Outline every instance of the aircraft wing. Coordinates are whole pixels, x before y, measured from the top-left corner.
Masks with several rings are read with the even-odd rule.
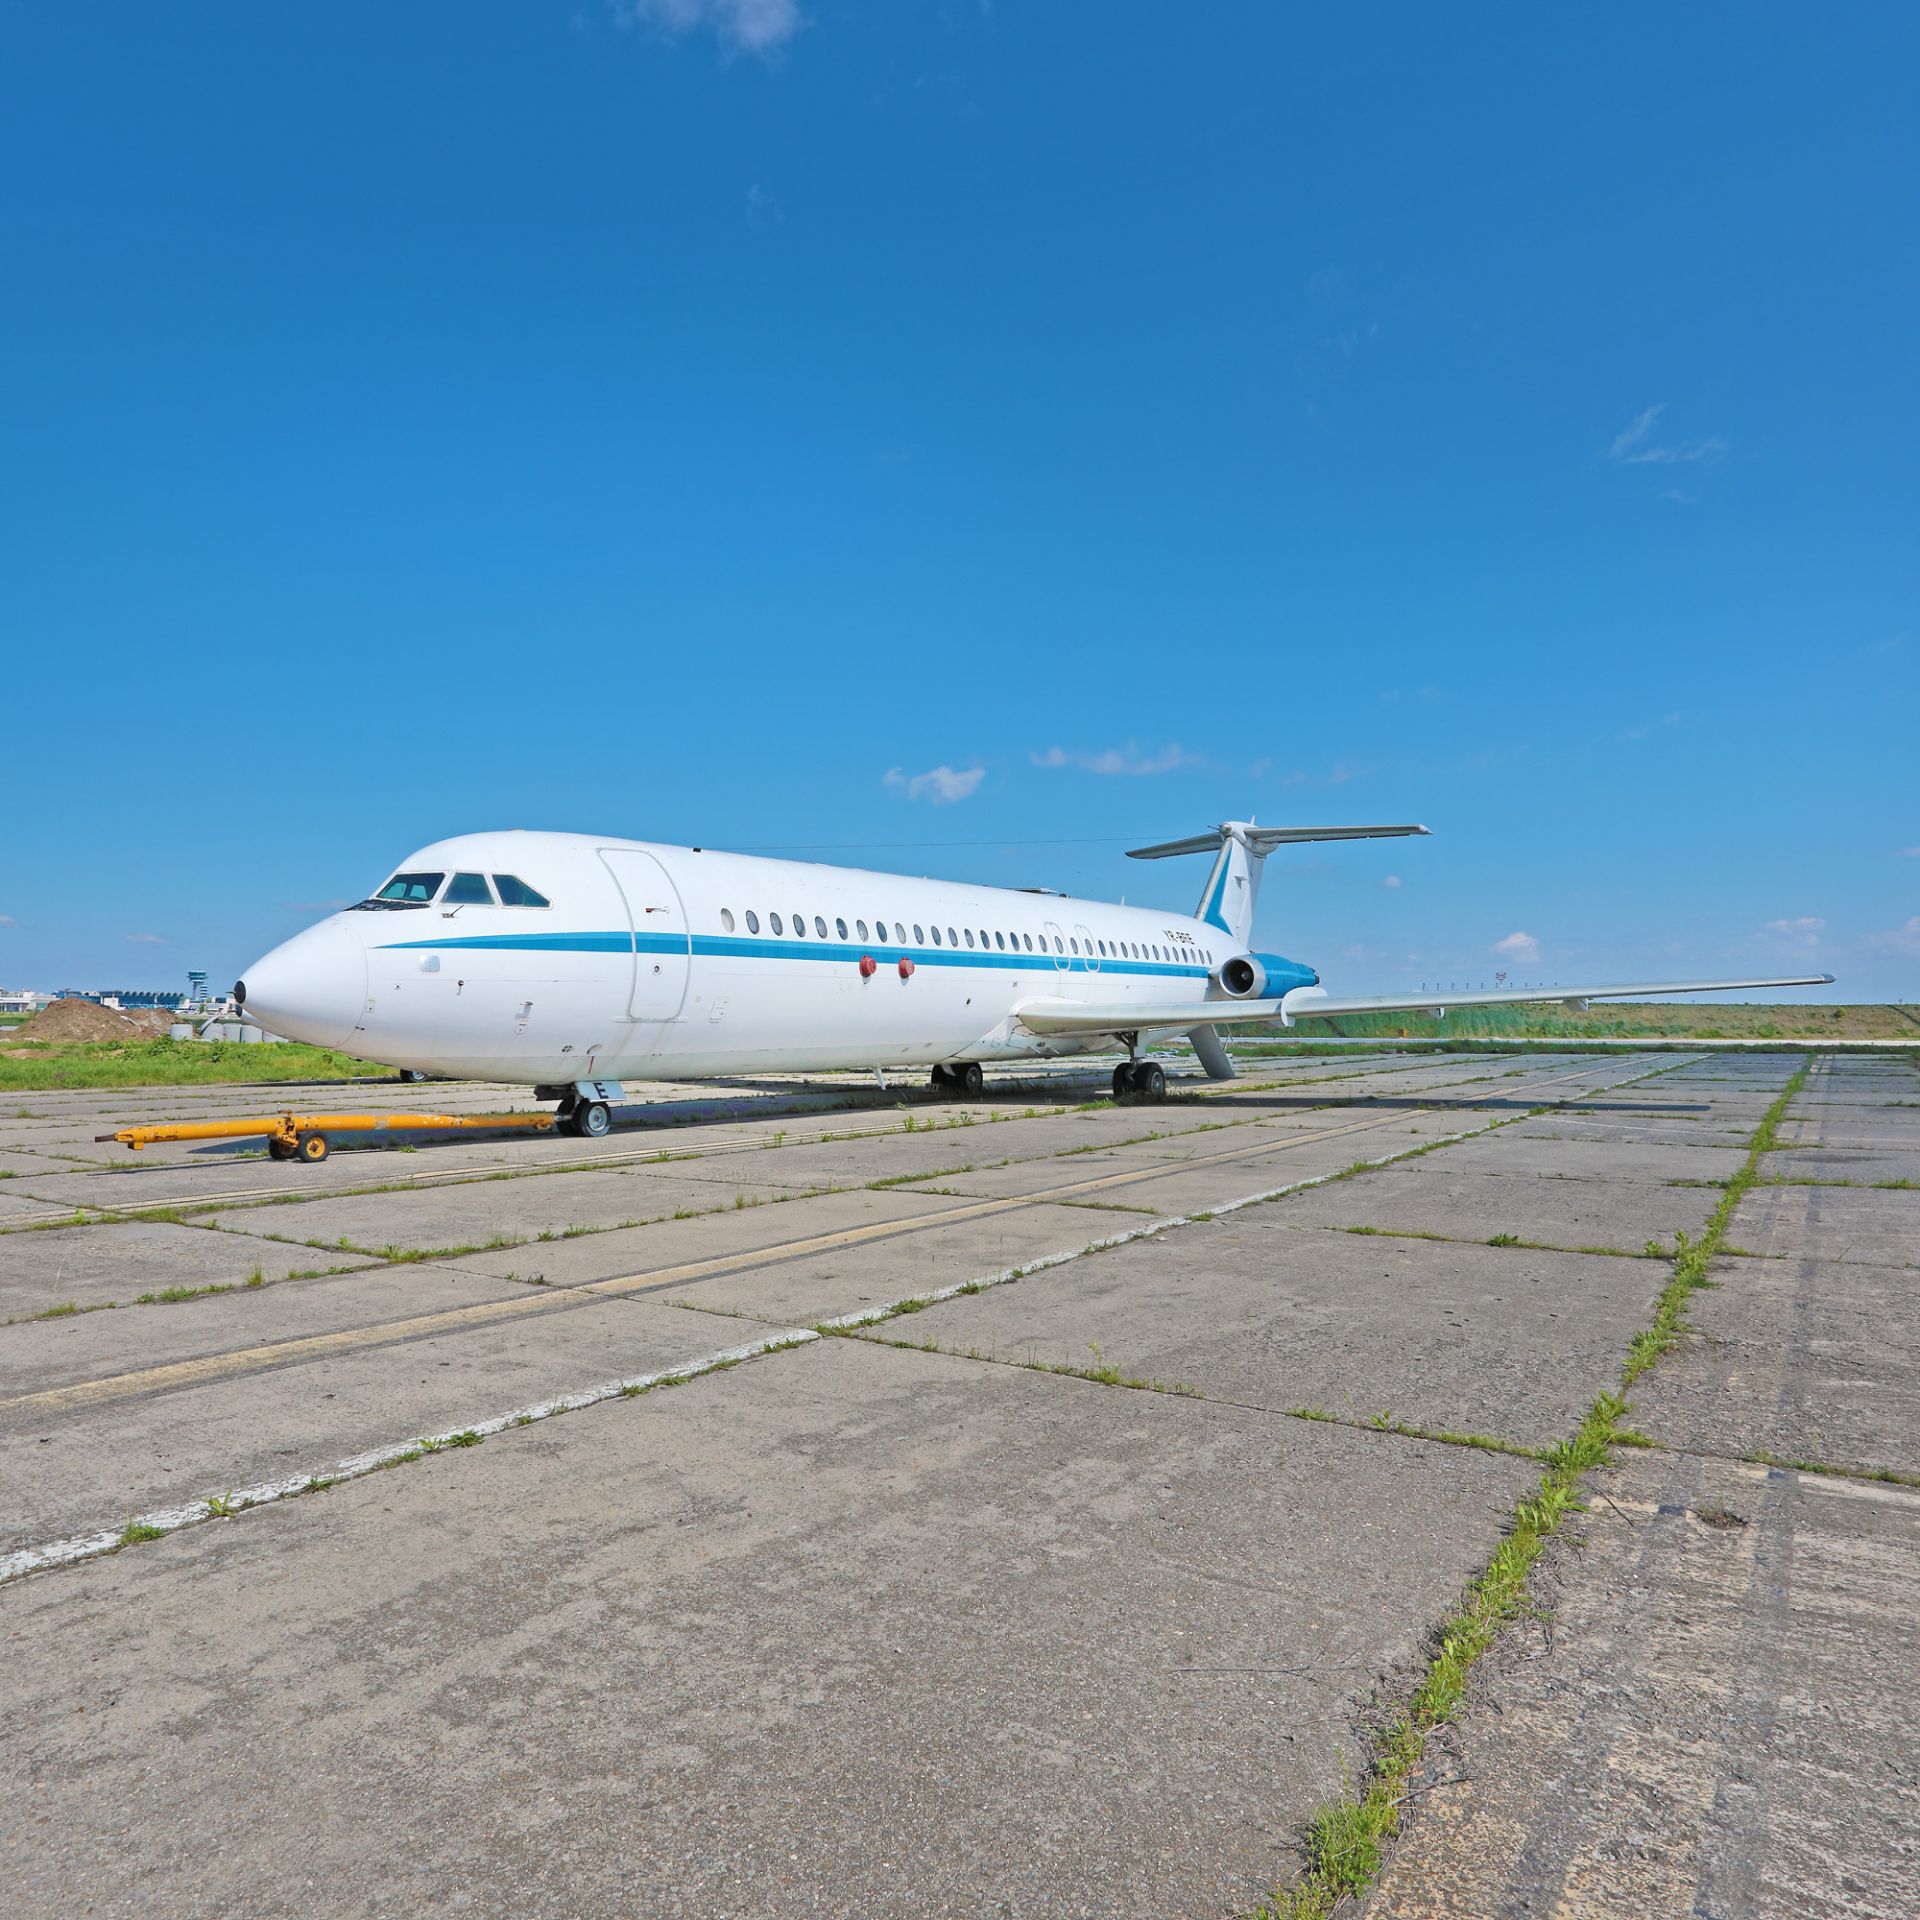
[[[1345,998],[1330,997],[1313,988],[1296,989],[1283,999],[1239,1000],[1226,998],[1184,1002],[1099,1004],[1057,999],[1030,1002],[1014,1010],[1016,1019],[1031,1031],[1044,1035],[1116,1033],[1281,1020],[1288,1024],[1300,1019],[1400,1011],[1437,1011],[1471,1007],[1562,1002],[1575,1006],[1596,999],[1637,998],[1679,993],[1720,992],[1832,984],[1832,974],[1786,978],[1722,980],[1587,986],[1580,985]]]

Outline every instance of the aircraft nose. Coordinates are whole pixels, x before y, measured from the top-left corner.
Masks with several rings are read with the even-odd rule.
[[[247,1016],[271,1033],[320,1046],[347,1048],[364,1009],[367,980],[366,952],[357,934],[339,919],[331,919],[301,932],[257,961],[235,985],[234,997]]]

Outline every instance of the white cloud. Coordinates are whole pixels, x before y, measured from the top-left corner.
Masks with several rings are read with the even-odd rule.
[[[1920,859],[1920,845],[1901,849],[1897,857]],[[0,917],[0,923],[11,924],[4,921],[3,917]]]
[[[164,937],[145,932],[129,933],[126,938],[129,943],[140,944],[166,944]]]
[[[1538,961],[1541,954],[1540,944],[1536,937],[1523,931],[1515,931],[1494,943],[1491,951],[1521,963],[1530,964]]]
[[[1871,951],[1891,953],[1920,959],[1920,914],[1908,918],[1902,926],[1883,932],[1867,935],[1865,943]]]
[[[614,0],[613,14],[620,26],[647,26],[676,38],[698,31],[710,31],[726,48],[765,56],[779,49],[796,35],[804,23],[796,0]]]
[[[1822,917],[1809,915],[1777,919],[1766,923],[1764,930],[1810,948],[1818,944],[1818,937],[1828,924]]]
[[[1728,449],[1726,440],[1716,435],[1693,441],[1667,445],[1655,444],[1651,437],[1654,427],[1665,410],[1665,402],[1643,409],[1609,445],[1608,457],[1613,463],[1625,465],[1715,463],[1724,458]]]
[[[1381,883],[1384,889],[1395,890],[1402,888],[1402,878],[1396,874],[1388,874],[1383,879]]]
[[[1176,743],[1153,753],[1144,753],[1130,740],[1125,747],[1110,748],[1099,752],[1070,752],[1058,746],[1029,754],[1032,765],[1046,768],[1073,768],[1101,775],[1151,776],[1200,764],[1200,756],[1188,753]]]
[[[884,777],[884,785],[903,790],[911,801],[927,797],[935,806],[959,801],[972,796],[984,778],[984,767],[976,766],[960,771],[944,764],[922,773],[908,776],[898,767],[889,770]]]
[[[10,927],[17,924],[13,917],[9,915],[0,915],[0,927]]]

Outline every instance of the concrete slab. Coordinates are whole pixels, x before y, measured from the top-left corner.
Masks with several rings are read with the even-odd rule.
[[[284,1339],[393,1321],[466,1301],[510,1297],[523,1290],[511,1281],[423,1263],[360,1268],[334,1276],[268,1284],[183,1301],[130,1306],[0,1329],[0,1423],[6,1419],[4,1402],[13,1396]]]
[[[1746,1159],[1745,1147],[1704,1147],[1665,1143],[1649,1144],[1571,1139],[1539,1139],[1505,1128],[1445,1150],[1443,1165],[1447,1172],[1491,1173],[1668,1184],[1680,1179],[1699,1181],[1725,1180],[1737,1173]]]
[[[785,1197],[789,1189],[750,1178],[744,1166],[738,1179],[723,1185],[679,1177],[667,1166],[632,1173],[588,1172],[477,1182],[403,1192],[339,1196],[284,1206],[230,1209],[205,1217],[221,1228],[331,1246],[343,1239],[358,1247],[427,1250],[485,1247],[490,1241],[521,1243],[579,1228],[601,1230],[668,1217],[682,1209],[703,1211]]]
[[[1828,1187],[1760,1187],[1749,1190],[1737,1209],[1727,1237],[1732,1246],[1760,1253],[1787,1252],[1819,1259],[1868,1262],[1906,1268],[1920,1267],[1920,1192]]]
[[[949,1220],[930,1215],[925,1225],[880,1239],[777,1261],[755,1259],[736,1270],[690,1281],[661,1283],[649,1297],[779,1324],[808,1325],[1073,1252],[1147,1224],[1142,1215],[1096,1207],[1032,1204],[971,1218],[958,1202],[948,1202],[963,1216]]]
[[[1719,1196],[1712,1189],[1664,1188],[1643,1183],[1560,1180],[1524,1175],[1451,1174],[1441,1154],[1401,1169],[1387,1168],[1296,1195],[1281,1203],[1299,1224],[1343,1226],[1356,1225],[1439,1233],[1455,1239],[1484,1242],[1499,1232],[1574,1250],[1596,1246],[1637,1253],[1652,1238],[1670,1244],[1675,1232],[1699,1233]]]
[[[0,1672],[12,1729],[4,1753],[11,1898],[35,1913],[142,1902],[170,1912],[438,1912],[504,1895],[524,1915],[1150,1915],[1246,1912],[1287,1867],[1287,1835],[1356,1763],[1355,1724],[1376,1681],[1415,1658],[1428,1625],[1486,1555],[1530,1471],[1522,1463],[999,1369],[830,1341],[667,1394],[618,1403],[7,1590]]]
[[[825,1234],[846,1232],[903,1220],[926,1221],[966,1203],[960,1199],[901,1189],[855,1189],[839,1194],[807,1197],[680,1220],[462,1257],[462,1270],[521,1276],[564,1287],[668,1269],[686,1262],[773,1250],[777,1256]]]
[[[1025,1363],[1117,1368],[1125,1375],[1275,1411],[1311,1407],[1363,1422],[1381,1413],[1429,1430],[1482,1433],[1528,1446],[1553,1445],[1575,1428],[1600,1387],[1616,1379],[1630,1339],[1649,1319],[1666,1270],[1658,1263],[1288,1228],[1284,1206],[1260,1206],[943,1303],[875,1329],[880,1335]]]
[[[539,1300],[533,1312],[397,1339],[379,1325],[329,1352],[182,1386],[67,1409],[0,1408],[0,1552],[120,1524],[133,1514],[289,1474],[321,1473],[344,1457],[420,1433],[450,1430],[559,1395],[685,1363],[737,1343],[740,1331],[730,1323],[653,1304],[558,1294]],[[457,1276],[445,1277],[446,1312],[481,1307]]]
[[[0,1236],[0,1319],[14,1319],[70,1303],[89,1308],[115,1302],[123,1306],[145,1293],[170,1287],[244,1283],[256,1270],[276,1281],[292,1271],[368,1264],[363,1256],[323,1255],[305,1247],[282,1247],[250,1237],[161,1222],[103,1224]]]
[[[1696,1295],[1688,1307],[1694,1333],[1634,1390],[1634,1422],[1664,1444],[1736,1455],[1763,1453],[1783,1459],[1920,1473],[1920,1303],[1910,1274],[1886,1266],[1800,1259],[1715,1261],[1716,1289]]]
[[[1515,1625],[1477,1671],[1469,1710],[1429,1753],[1433,1780],[1465,1776],[1410,1801],[1402,1840],[1364,1914],[1368,1920],[1480,1920],[1494,1914],[1887,1916],[1920,1912],[1920,1802],[1907,1677],[1919,1670],[1920,1493],[1680,1456],[1630,1454],[1595,1483],[1601,1493],[1550,1542],[1532,1578],[1540,1616]]]
[[[1906,1181],[1920,1187],[1920,1135],[1911,1148],[1903,1151],[1888,1147],[1854,1148],[1831,1146],[1777,1151],[1765,1157],[1761,1174],[1767,1183],[1807,1179],[1852,1183],[1869,1186],[1888,1181]]]

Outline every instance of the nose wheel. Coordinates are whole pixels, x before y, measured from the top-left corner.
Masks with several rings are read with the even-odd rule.
[[[934,1066],[931,1072],[931,1086],[938,1091],[956,1093],[965,1098],[974,1099],[981,1097],[984,1091],[984,1074],[978,1062],[964,1062],[952,1065],[942,1064]]]
[[[559,1130],[574,1137],[600,1139],[608,1136],[612,1128],[610,1108],[604,1101],[573,1101],[562,1106],[557,1121]]]

